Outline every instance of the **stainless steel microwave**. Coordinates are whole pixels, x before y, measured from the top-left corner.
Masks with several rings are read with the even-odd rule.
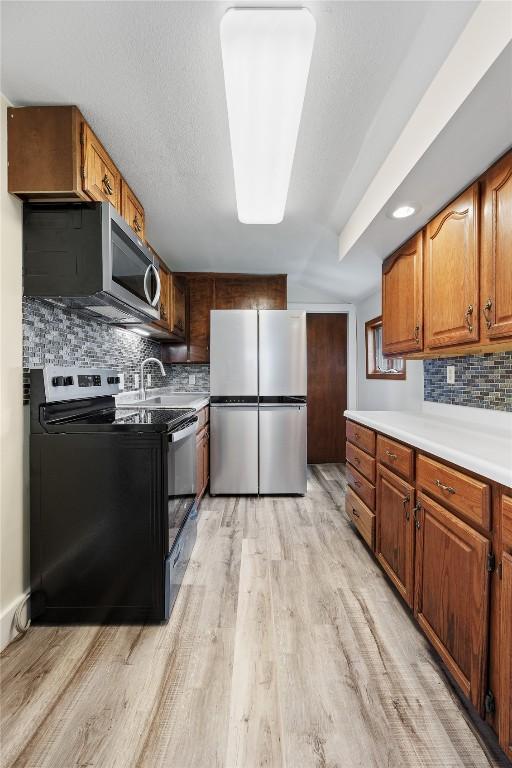
[[[107,323],[123,325],[132,325],[159,319],[160,277],[155,256],[135,234],[128,224],[108,202],[94,203],[25,203],[23,215],[23,257],[24,295],[42,298]]]

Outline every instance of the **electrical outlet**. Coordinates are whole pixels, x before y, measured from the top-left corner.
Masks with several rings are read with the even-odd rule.
[[[135,389],[138,389],[140,386],[140,374],[136,373],[135,375],[134,373],[134,379]]]
[[[151,387],[152,379],[152,375],[153,374],[149,373],[147,375],[147,386],[150,387]]]
[[[124,373],[120,373],[119,376],[119,390],[122,391],[124,390],[125,381],[124,380]]]
[[[188,381],[189,385],[195,385],[196,381],[196,377],[195,374],[190,374],[188,377]]]
[[[455,382],[455,367],[454,365],[450,365],[446,367],[447,377],[447,383],[450,384],[454,384]]]

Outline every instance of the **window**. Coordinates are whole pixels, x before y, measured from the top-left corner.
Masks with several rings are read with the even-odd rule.
[[[382,350],[382,316],[378,317],[366,322],[365,326],[366,346],[366,377],[376,379],[402,380],[406,378],[406,372],[405,361],[401,358],[384,357]]]

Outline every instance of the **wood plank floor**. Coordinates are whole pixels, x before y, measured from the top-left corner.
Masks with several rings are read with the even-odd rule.
[[[256,765],[271,768],[487,768],[506,764],[493,747],[486,746],[436,663],[426,643],[343,513],[345,481],[342,466],[323,465],[310,468],[306,498],[207,498],[202,502],[198,542],[171,620],[167,626],[31,628],[25,638],[6,649],[1,658],[1,766],[40,768],[251,768]]]

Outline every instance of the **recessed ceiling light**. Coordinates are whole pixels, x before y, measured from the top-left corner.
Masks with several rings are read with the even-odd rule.
[[[392,217],[398,219],[404,218],[408,217],[412,215],[416,212],[417,208],[411,205],[404,205],[395,209],[392,213]]]
[[[287,197],[315,35],[315,21],[308,9],[234,8],[227,11],[221,22],[220,32],[238,216],[241,223],[256,224],[275,224],[282,221]]]

